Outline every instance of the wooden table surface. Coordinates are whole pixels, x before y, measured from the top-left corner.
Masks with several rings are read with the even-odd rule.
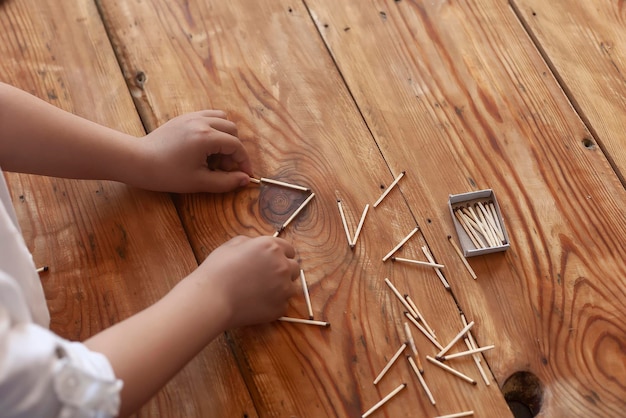
[[[103,124],[139,136],[182,113],[208,108],[224,109],[237,125],[258,175],[310,186],[317,196],[281,235],[294,244],[309,284],[315,318],[331,322],[330,328],[278,323],[229,331],[209,346],[137,414],[141,417],[358,417],[402,382],[408,385],[372,417],[429,417],[473,410],[476,417],[618,417],[626,412],[626,224],[624,220],[626,157],[626,10],[622,1],[504,0],[433,1],[429,0],[134,0],[65,1],[62,8],[53,0],[5,0],[0,2],[0,78],[60,107]],[[253,186],[225,195],[172,195],[147,192],[111,182],[64,180],[6,173],[24,234],[37,264],[51,267],[42,279],[52,316],[52,330],[70,339],[82,340],[155,302],[221,243],[238,234],[253,236],[271,234],[304,200],[305,194],[276,187]],[[496,345],[481,356],[490,384],[485,384],[471,356],[447,362],[477,382],[473,386],[425,361],[439,350],[411,325],[435,406],[430,403],[403,355],[376,386],[373,380],[404,341],[404,309],[384,282],[386,277],[411,297],[444,346],[463,328],[459,312],[475,323],[472,332],[480,345]],[[449,194],[494,189],[512,245],[507,251],[467,259],[479,278],[474,281],[446,238],[457,236],[447,205]],[[452,288],[447,292],[432,268],[381,261],[383,256],[416,226],[420,231],[399,250],[398,256],[425,260],[421,247],[427,245]],[[371,208],[354,251],[349,248],[337,207],[339,198],[353,233],[362,213],[403,170],[407,174],[378,207]],[[303,296],[291,300],[288,316],[307,317]],[[467,349],[461,340],[450,352]]]

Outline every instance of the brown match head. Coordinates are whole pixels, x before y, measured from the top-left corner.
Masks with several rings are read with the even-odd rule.
[[[477,382],[476,381],[472,381],[472,385],[475,385],[473,386],[477,385]]]
[[[406,171],[402,171],[402,174],[406,175]]]
[[[392,257],[390,258],[392,262],[395,261],[396,261],[396,257]]]
[[[350,249],[353,250],[354,250],[355,246],[354,244],[350,244]]]
[[[451,235],[447,235],[447,239],[451,240],[450,239],[453,237]]]
[[[326,322],[324,326],[326,327],[330,327],[331,323],[330,325],[330,322]]]
[[[309,315],[308,319],[309,317],[309,320],[314,320],[314,316],[313,315]]]

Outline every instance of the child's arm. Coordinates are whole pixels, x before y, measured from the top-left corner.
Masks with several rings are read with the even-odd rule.
[[[175,118],[141,139],[99,125],[57,108],[25,92],[0,82],[0,165],[4,170],[68,178],[114,180],[150,190],[177,192],[224,192],[248,183],[251,167],[247,152],[238,138],[235,124],[226,120],[223,112],[210,110],[192,113]],[[206,160],[210,155],[211,171]]]
[[[88,340],[86,344],[91,350],[103,353],[110,361],[117,377],[123,380],[121,416],[125,416],[138,408],[155,394],[172,377],[205,346],[221,333],[231,328],[271,321],[285,313],[288,299],[298,290],[293,282],[299,275],[299,265],[293,258],[296,252],[287,242],[279,238],[266,237],[254,238],[237,237],[218,248],[192,274],[182,281],[163,299],[140,313],[100,333]]]

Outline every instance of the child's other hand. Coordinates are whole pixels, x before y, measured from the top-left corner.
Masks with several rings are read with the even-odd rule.
[[[293,282],[299,275],[299,265],[295,258],[295,250],[288,242],[280,238],[266,237],[251,238],[240,236],[230,240],[212,252],[196,271],[188,279],[195,281],[200,287],[198,291],[207,294],[206,302],[219,304],[225,312],[226,329],[242,326],[257,324],[272,321],[283,315],[287,309],[288,301],[301,287]]]
[[[138,165],[139,171],[134,185],[151,190],[185,193],[198,192],[226,192],[247,184],[252,171],[250,160],[244,146],[237,136],[237,129],[234,123],[227,120],[224,112],[217,110],[206,110],[179,116],[169,121],[141,139],[142,164]]]

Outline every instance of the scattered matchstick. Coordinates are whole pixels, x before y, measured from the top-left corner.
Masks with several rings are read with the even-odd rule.
[[[448,350],[471,329],[474,324],[473,320],[466,326],[451,340],[449,344],[440,351],[435,357],[440,358],[445,355]]]
[[[342,205],[341,200],[337,200],[338,207],[342,222],[345,232],[348,243],[351,248],[353,248],[354,247],[350,234],[347,224],[346,218],[343,209]]]
[[[446,290],[450,290],[450,286],[443,274],[438,267],[435,267],[435,271],[438,277],[441,281],[443,285]],[[424,246],[421,248],[424,254],[430,263],[434,264],[438,264],[435,261],[433,256],[427,246]]]
[[[402,262],[412,264],[420,265],[438,268],[444,268],[445,266],[441,264],[434,263],[421,261],[417,260],[403,258],[397,257],[391,257],[392,262],[393,261]]]
[[[259,183],[267,183],[275,185],[284,187],[303,191],[308,192],[310,191],[310,188],[309,188],[302,186],[284,182],[267,178],[262,177],[259,179]]]
[[[412,308],[414,309],[417,315],[416,318],[417,320],[421,321],[424,326],[432,336],[433,338],[437,339],[436,335],[434,331],[429,325],[426,321],[425,319],[418,309],[416,305],[407,293],[406,295],[405,293],[404,297]]]
[[[473,385],[475,385],[478,383],[476,381],[464,374],[454,369],[427,355],[426,357],[430,362],[446,371],[447,371],[452,374]]]
[[[49,267],[47,266],[43,266],[41,267],[36,269],[36,271],[39,275],[40,274],[44,272],[47,272],[49,269]]]
[[[414,234],[418,231],[419,227],[415,227],[406,237],[401,240],[399,244],[398,244],[382,259],[384,263],[387,259],[388,259],[406,243]]]
[[[416,345],[409,327],[409,324],[405,321],[404,326],[405,334],[412,352],[417,362],[418,368],[421,373],[424,373],[424,370],[420,360]]]
[[[361,416],[361,418],[366,418],[387,402],[399,392],[407,386],[407,385],[408,384],[404,383],[400,385],[381,400]]]
[[[279,321],[304,324],[320,326],[325,327],[329,327],[330,323],[329,322],[313,320],[304,319],[288,317],[282,317],[278,318]]]
[[[354,237],[352,241],[352,247],[354,247],[360,234],[367,214],[369,209],[369,204],[366,204],[359,223]]]
[[[398,177],[394,179],[394,180],[382,194],[377,201],[373,204],[374,208],[376,208],[389,193],[405,174],[407,172],[403,171],[402,171]]]
[[[415,318],[411,316],[407,311],[405,315],[429,340],[437,348],[441,350],[443,348],[439,342],[423,327],[419,324]]]
[[[308,288],[304,273],[304,272],[301,268],[300,273],[300,278],[302,283],[303,291],[305,299],[310,320],[313,320],[314,318],[311,302]]]
[[[414,372],[430,401],[432,405],[436,404],[433,396],[424,379],[422,375],[423,371],[418,370],[418,367],[410,356],[407,357],[412,369]]]
[[[281,231],[286,228],[286,226],[290,224],[293,220],[306,206],[315,196],[315,193],[311,193],[307,198],[294,212],[283,224],[279,231]]]
[[[453,247],[455,251],[458,255],[461,260],[472,277],[475,281],[477,278],[477,276],[467,260],[464,256],[460,249],[457,245],[453,240],[451,235],[447,235],[448,240]]]
[[[372,383],[375,385],[380,381],[395,362],[404,351],[408,345],[404,342],[399,349],[392,357]]]
[[[482,378],[487,386],[491,385],[490,384],[488,377],[485,372],[482,366],[480,356],[476,354],[475,353],[472,357],[472,358],[477,367]],[[474,348],[467,337],[465,337],[464,340],[469,351],[470,350]]]
[[[472,410],[470,411],[468,411],[457,413],[446,415],[438,416],[434,418],[458,418],[472,416],[474,415],[474,411]]]
[[[440,360],[442,361],[451,360],[449,359],[457,358],[474,354],[490,350],[496,347],[493,345],[488,345],[490,346],[485,346],[453,354],[446,355],[441,357]]]
[[[385,282],[392,291],[397,298],[398,298],[408,312],[415,317],[417,317],[417,315],[413,310],[412,308],[401,295],[397,289],[391,282],[388,278],[385,278]]]

